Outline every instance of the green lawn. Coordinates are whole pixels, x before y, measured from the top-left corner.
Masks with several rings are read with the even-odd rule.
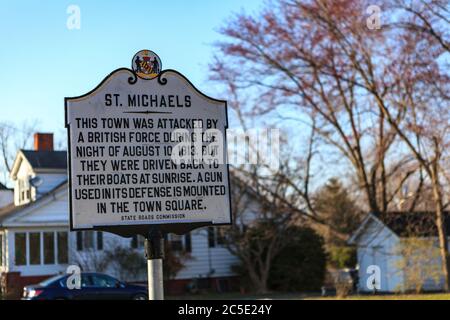
[[[259,294],[243,294],[236,292],[232,292],[230,293],[208,293],[192,295],[166,296],[166,300],[258,300],[262,299],[277,300],[301,300],[315,298],[319,297],[319,295],[315,295],[298,293],[272,293],[257,295]]]
[[[262,295],[233,293],[225,293],[221,294],[217,293],[192,295],[170,296],[165,297],[168,300],[259,300],[263,299],[272,300],[450,300],[450,293],[447,294],[443,293],[417,294],[380,295],[353,295],[343,299],[332,296],[328,297],[321,297],[318,295],[298,293],[271,293]]]
[[[340,300],[450,300],[450,294],[440,293],[428,294],[409,294],[387,295],[360,295],[350,296],[346,298]],[[318,300],[339,300],[335,297],[327,297],[325,298],[322,297],[318,298],[311,298]]]

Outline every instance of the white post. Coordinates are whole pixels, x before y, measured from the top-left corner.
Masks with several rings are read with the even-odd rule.
[[[164,300],[163,276],[163,259],[147,259],[148,265],[148,296],[149,300]]]
[[[149,300],[164,300],[163,273],[164,244],[163,234],[157,230],[152,230],[149,234],[145,242],[145,252],[147,260],[148,272],[148,296]]]

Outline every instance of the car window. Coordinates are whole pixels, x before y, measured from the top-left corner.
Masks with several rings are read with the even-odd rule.
[[[93,287],[94,285],[93,281],[92,280],[92,276],[90,275],[86,275],[82,274],[81,279],[81,287],[84,288]]]
[[[96,287],[116,287],[118,280],[115,279],[109,276],[103,275],[93,275],[92,278],[93,282]]]
[[[67,277],[65,277],[60,280],[59,281],[59,286],[63,288],[67,288],[68,284],[67,281]]]
[[[66,276],[62,275],[57,275],[43,281],[39,283],[40,286],[45,287],[51,285],[52,285],[59,280],[62,280],[60,279]]]
[[[93,287],[93,282],[91,278],[91,275],[81,275],[81,286],[82,288]],[[76,280],[72,278],[70,280],[68,276],[65,276],[58,281],[59,286],[63,288],[67,288],[68,286],[68,281],[72,282],[72,284],[76,284]]]

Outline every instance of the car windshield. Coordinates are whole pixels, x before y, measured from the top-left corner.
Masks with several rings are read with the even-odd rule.
[[[54,282],[59,280],[65,276],[63,275],[58,275],[51,277],[39,283],[40,286],[47,286],[53,283]]]

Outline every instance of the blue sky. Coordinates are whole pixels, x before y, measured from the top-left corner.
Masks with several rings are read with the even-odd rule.
[[[208,65],[214,53],[213,43],[221,39],[218,29],[235,13],[243,11],[249,13],[256,12],[263,5],[263,0],[234,0],[218,1],[214,0],[118,1],[85,0],[61,1],[16,1],[0,1],[0,121],[10,121],[18,124],[24,121],[39,120],[39,130],[62,134],[64,125],[64,97],[84,94],[93,88],[108,74],[113,70],[120,67],[130,67],[132,56],[141,49],[151,49],[161,57],[164,70],[169,68],[176,69],[186,75],[194,84],[207,94],[215,92],[207,80],[208,74]],[[77,5],[81,12],[81,28],[77,30],[70,30],[65,26],[69,16],[67,9],[69,5]]]

